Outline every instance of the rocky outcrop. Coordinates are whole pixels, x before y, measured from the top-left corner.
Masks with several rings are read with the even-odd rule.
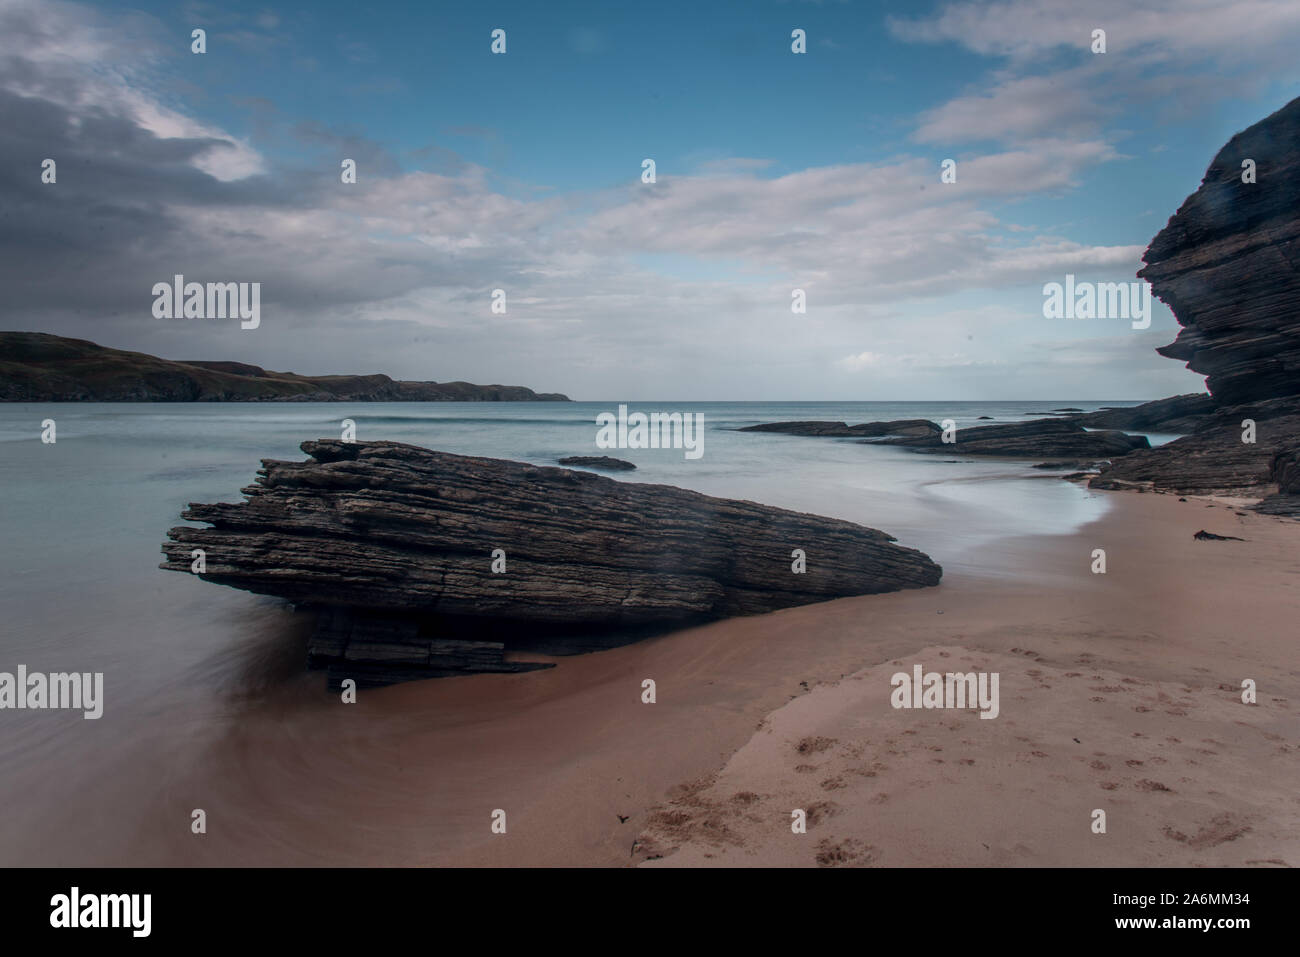
[[[921,419],[874,422],[851,426],[843,422],[801,421],[755,425],[736,430],[822,437],[856,437],[868,444],[900,446],[922,452],[932,451],[1013,457],[1069,456],[1084,459],[1117,456],[1149,446],[1147,438],[1114,431],[1090,431],[1069,419],[1059,418],[1011,424],[974,427],[955,431],[955,443],[944,443],[942,427],[932,421]]]
[[[766,432],[802,436],[827,437],[910,436],[920,436],[940,433],[941,429],[937,424],[925,419],[899,420],[872,422],[851,426],[843,422],[819,421],[799,421],[761,424],[737,429],[742,432]]]
[[[1192,393],[1153,401],[1130,407],[1114,407],[1075,416],[1071,419],[1078,424],[1090,428],[1126,430],[1185,434],[1195,431],[1219,408],[1214,399],[1206,393]]]
[[[357,673],[387,681],[395,671],[413,676],[515,668],[507,653],[517,649],[584,650],[649,627],[663,628],[718,618],[759,613],[828,599],[936,585],[942,569],[921,552],[894,544],[891,535],[848,522],[711,496],[668,486],[618,482],[592,473],[442,453],[393,442],[354,443],[326,440],[303,442],[308,462],[265,461],[243,504],[192,504],[181,517],[210,527],[179,526],[169,531],[162,568],[190,573],[196,548],[205,552],[199,578],[329,611],[312,642],[312,663],[330,668],[333,679]],[[792,571],[795,549],[803,549],[806,572]]]
[[[1191,370],[1206,375],[1208,389],[1222,406],[1300,393],[1300,102],[1299,98],[1233,138],[1214,157],[1197,192],[1191,194],[1147,249],[1139,276],[1151,283],[1153,293],[1170,306],[1183,328],[1174,342],[1157,350],[1165,356],[1185,361]],[[1254,163],[1256,182],[1243,182],[1243,163]]]
[[[1145,436],[1134,436],[1116,431],[1089,431],[1074,422],[1062,419],[1048,419],[1021,423],[975,427],[956,430],[953,443],[943,443],[941,432],[922,437],[881,439],[873,443],[910,448],[920,451],[942,451],[950,453],[1015,457],[1037,457],[1052,456],[1085,458],[1121,456],[1134,450],[1150,447]]]
[[[1300,398],[1285,398],[1221,409],[1205,419],[1195,432],[1166,444],[1112,461],[1089,485],[1102,489],[1151,488],[1189,494],[1226,494],[1258,496],[1283,475],[1290,476],[1286,464],[1288,454],[1300,444]],[[1253,431],[1247,427],[1247,421],[1254,423]]]
[[[1300,441],[1300,100],[1296,100],[1233,138],[1214,157],[1198,190],[1189,196],[1146,251],[1140,275],[1173,311],[1182,328],[1174,343],[1156,350],[1207,376],[1211,397],[1177,397],[1130,410],[1084,415],[1078,422],[1191,433],[1168,444],[1113,461],[1089,484],[1098,488],[1155,488],[1190,493],[1225,492],[1256,497],[1278,485],[1281,489],[1254,507],[1279,515],[1300,515],[1292,456]],[[1254,182],[1243,182],[1243,164],[1254,167]],[[1135,425],[1134,415],[1150,412],[1150,421]],[[1246,419],[1257,423],[1251,437]]]
[[[613,471],[627,471],[634,470],[638,467],[630,462],[608,456],[570,456],[558,459],[559,465],[585,467]]]
[[[196,401],[568,401],[566,396],[556,393],[539,394],[521,386],[399,381],[382,374],[325,376],[305,376],[271,371],[244,363],[221,361],[177,361],[103,347],[91,342],[40,333],[0,332],[0,401],[42,402],[89,401],[191,402]]]

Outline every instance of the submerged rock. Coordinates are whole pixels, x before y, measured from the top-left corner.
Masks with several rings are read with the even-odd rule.
[[[894,544],[891,535],[853,523],[659,485],[620,482],[591,473],[437,452],[397,442],[304,441],[305,462],[265,461],[243,503],[192,504],[181,517],[210,527],[177,526],[169,531],[162,568],[191,573],[193,549],[204,550],[203,579],[325,610],[312,646],[312,665],[330,667],[332,680],[359,673],[374,680],[491,670],[520,670],[506,655],[514,649],[572,652],[615,644],[657,629],[834,599],[938,584],[943,570],[923,553]],[[806,572],[793,573],[794,550],[802,550]]]

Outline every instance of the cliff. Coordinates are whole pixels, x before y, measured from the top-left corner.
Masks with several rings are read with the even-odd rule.
[[[1220,406],[1300,394],[1300,103],[1299,98],[1233,138],[1215,155],[1197,191],[1188,197],[1147,249],[1139,276],[1151,283],[1153,294],[1169,305],[1183,328],[1174,342],[1157,350],[1167,357],[1184,360],[1190,370],[1207,375],[1207,386]],[[1243,182],[1243,161],[1255,162],[1255,183]]]

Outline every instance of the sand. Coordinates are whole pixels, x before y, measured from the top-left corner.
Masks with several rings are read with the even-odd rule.
[[[1102,493],[1112,506],[1102,518],[1074,535],[1003,540],[987,548],[987,572],[948,574],[938,588],[842,600],[701,627],[596,654],[564,658],[550,671],[420,682],[363,692],[354,706],[322,693],[323,676],[296,673],[253,703],[216,740],[197,743],[185,766],[169,766],[129,843],[81,844],[69,860],[133,864],[297,864],[698,866],[1171,865],[1300,865],[1300,665],[1300,523],[1241,513],[1225,504],[1158,494]],[[890,675],[919,663],[928,671],[996,671],[1000,676],[1000,715],[985,721],[972,710],[901,710],[890,707]],[[208,810],[209,834],[189,834],[190,809]],[[1256,681],[1258,704],[1241,703],[1242,679]],[[807,833],[790,832],[794,808],[808,812]],[[1107,574],[1089,571],[1097,547],[1107,549]],[[1247,541],[1193,541],[1199,528]],[[656,703],[641,702],[644,679],[656,681]],[[1106,811],[1106,834],[1091,831],[1096,808]],[[496,810],[505,811],[505,834],[491,830]]]
[[[1053,540],[1035,565],[1034,580],[982,589],[974,580],[950,581],[932,596],[898,595],[871,622],[891,650],[903,630],[914,636],[906,651],[815,687],[767,717],[759,731],[716,773],[686,784],[649,815],[638,856],[653,866],[946,866],[1294,866],[1300,863],[1300,673],[1295,624],[1300,605],[1297,553],[1300,526],[1168,496],[1123,494],[1111,513],[1080,535]],[[1001,714],[981,720],[976,711],[894,709],[890,676],[918,664],[937,671],[998,672],[1001,679]],[[1092,547],[1107,549],[1108,574],[1094,576],[1089,567]],[[1245,542],[1192,541],[1200,528],[1241,537]],[[797,807],[808,815],[807,833],[792,834],[791,813]],[[1242,703],[1243,678],[1255,679],[1257,704]],[[1105,811],[1105,834],[1092,829],[1095,811]]]

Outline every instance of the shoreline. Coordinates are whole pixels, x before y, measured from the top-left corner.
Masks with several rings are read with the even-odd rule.
[[[346,709],[319,690],[320,676],[296,676],[272,691],[176,772],[147,816],[185,819],[193,806],[222,807],[248,825],[199,843],[186,833],[137,835],[130,861],[137,864],[252,865],[625,866],[664,853],[653,865],[883,864],[888,865],[1000,864],[1105,865],[1300,863],[1300,775],[1295,768],[1300,671],[1291,666],[1300,593],[1290,581],[1300,525],[1174,495],[1109,493],[1111,508],[1076,534],[1000,540],[990,546],[1029,573],[1020,579],[955,572],[934,588],[844,599],[700,626],[613,649],[567,658],[548,671],[421,682],[368,691]],[[893,711],[887,704],[893,661],[939,668],[943,656],[1002,673],[1001,716],[983,722],[972,712]],[[819,802],[831,810],[793,844],[788,810]],[[1240,705],[1236,688],[1243,676],[1258,682],[1259,704]],[[1109,835],[1091,835],[1088,812],[1110,807]],[[1200,528],[1247,538],[1246,542],[1193,542]],[[1105,544],[1109,574],[1090,574],[1091,550]],[[641,681],[657,681],[657,703],[641,704]],[[490,815],[506,809],[507,834],[491,833]],[[257,781],[256,808],[248,808],[247,782]]]

